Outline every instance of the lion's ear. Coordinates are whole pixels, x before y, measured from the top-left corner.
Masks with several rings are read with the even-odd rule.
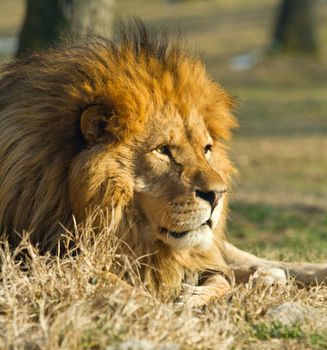
[[[94,105],[87,108],[82,112],[80,120],[80,129],[88,146],[92,146],[98,143],[110,140],[110,134],[108,131],[108,126],[109,120],[114,114],[113,110],[105,107],[101,105]]]

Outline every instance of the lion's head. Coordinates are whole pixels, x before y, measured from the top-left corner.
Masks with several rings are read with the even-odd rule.
[[[95,38],[73,45],[30,56],[7,65],[3,70],[0,85],[0,157],[1,161],[0,178],[0,226],[14,245],[18,239],[17,233],[27,230],[31,231],[34,242],[47,247],[58,239],[63,226],[72,228],[73,216],[82,223],[89,208],[100,208],[108,211],[116,234],[128,241],[138,255],[157,251],[167,259],[152,258],[163,279],[182,280],[185,268],[193,268],[197,271],[219,267],[217,256],[223,235],[227,191],[233,169],[225,153],[225,143],[235,122],[230,112],[233,100],[222,88],[208,77],[200,60],[177,45],[148,35],[142,25],[138,24],[131,32],[125,31],[118,42]],[[160,266],[171,266],[170,272],[160,272]],[[177,277],[167,277],[172,270],[176,271]]]

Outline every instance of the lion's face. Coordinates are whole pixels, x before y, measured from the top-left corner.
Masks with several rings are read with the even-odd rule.
[[[201,62],[184,56],[175,57],[173,52],[163,61],[153,57],[144,59],[135,56],[132,61],[118,61],[115,66],[117,72],[112,83],[105,86],[102,98],[96,98],[96,103],[87,104],[80,117],[80,130],[84,138],[85,148],[76,157],[70,168],[69,181],[70,201],[73,213],[79,222],[84,220],[86,209],[91,207],[109,208],[113,215],[113,224],[121,227],[116,232],[125,232],[125,221],[137,223],[137,235],[150,249],[158,239],[175,250],[194,248],[204,250],[210,248],[212,242],[221,240],[221,227],[216,227],[224,222],[224,210],[226,202],[226,192],[233,169],[225,153],[224,142],[228,139],[230,130],[235,124],[231,113],[232,99],[220,86],[209,79]],[[91,86],[82,87],[88,91]],[[131,212],[134,220],[129,220]]]
[[[194,247],[205,249],[209,248],[213,239],[213,231],[216,227],[222,213],[224,198],[227,186],[224,180],[223,169],[219,169],[219,149],[210,134],[200,114],[194,109],[187,118],[183,118],[174,107],[165,107],[150,119],[143,137],[139,139],[135,154],[135,183],[134,206],[138,209],[142,224],[141,232],[145,235],[147,240],[161,240],[175,249],[184,249]]]

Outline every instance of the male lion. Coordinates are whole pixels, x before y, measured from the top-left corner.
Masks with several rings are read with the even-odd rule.
[[[88,210],[97,208],[106,211],[110,217],[112,231],[120,240],[126,242],[136,257],[145,256],[146,262],[142,267],[141,276],[148,288],[163,299],[172,300],[179,296],[185,283],[193,284],[192,295],[188,301],[192,305],[200,305],[226,294],[230,288],[228,278],[233,270],[238,279],[259,269],[269,274],[279,268],[305,283],[321,282],[327,277],[327,265],[289,264],[263,260],[239,250],[225,241],[224,230],[229,190],[234,169],[226,154],[226,143],[236,122],[231,112],[234,102],[231,96],[207,76],[205,69],[199,58],[186,52],[183,48],[156,36],[149,35],[142,24],[138,23],[129,29],[125,29],[117,42],[96,38],[90,38],[80,43],[28,56],[13,62],[3,68],[0,84],[0,184],[0,229],[6,233],[11,244],[16,245],[23,230],[31,232],[31,240],[43,249],[51,249],[59,240],[64,228],[72,229],[74,220],[82,224]]]

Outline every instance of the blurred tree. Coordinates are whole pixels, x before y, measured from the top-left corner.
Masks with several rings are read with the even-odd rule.
[[[282,0],[279,11],[273,35],[272,51],[279,53],[296,54],[317,55],[317,47],[314,29],[315,25],[314,10],[315,0]]]
[[[62,37],[69,33],[75,36],[82,36],[88,33],[93,33],[108,37],[111,33],[111,26],[113,18],[113,8],[114,0],[26,0],[26,10],[25,19],[19,35],[19,44],[17,56],[21,55],[27,51],[46,48],[52,45]]]

